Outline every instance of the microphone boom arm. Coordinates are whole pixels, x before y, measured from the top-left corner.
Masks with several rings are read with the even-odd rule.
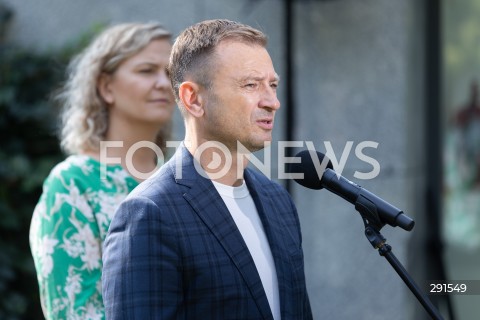
[[[420,289],[413,279],[393,253],[390,245],[386,243],[386,239],[379,231],[387,224],[394,226],[400,226],[403,230],[411,231],[414,226],[414,221],[400,210],[367,190],[346,179],[341,176],[337,176],[333,170],[326,169],[323,174],[322,181],[327,189],[343,198],[353,204],[355,208],[360,214],[364,223],[365,229],[365,235],[375,250],[378,250],[379,254],[386,259],[411,291],[427,312],[434,320],[443,320],[442,316],[430,300]],[[343,183],[333,183],[335,179],[344,180]]]
[[[393,253],[391,246],[387,244],[384,236],[380,233],[380,229],[385,225],[378,217],[375,210],[371,210],[370,201],[362,196],[358,196],[355,207],[362,217],[365,227],[365,235],[375,250],[378,250],[379,254],[384,257],[390,264],[411,291],[427,312],[434,320],[443,320],[443,318],[439,312],[427,296],[423,293],[410,275]]]
[[[435,320],[444,320],[439,312],[428,298],[418,287],[402,265],[391,251],[391,246],[386,244],[386,240],[380,233],[381,228],[387,224],[394,227],[398,226],[407,231],[411,231],[414,226],[414,221],[397,208],[365,189],[335,173],[330,161],[324,162],[326,158],[324,154],[307,150],[299,152],[296,157],[301,159],[300,163],[292,162],[289,167],[289,173],[303,173],[302,178],[293,178],[296,182],[305,187],[316,190],[324,188],[341,197],[352,204],[362,217],[365,227],[365,234],[374,249],[378,250],[380,255],[386,258],[398,274],[414,294],[429,314]],[[318,167],[324,171],[319,173]],[[326,167],[322,165],[326,163]]]

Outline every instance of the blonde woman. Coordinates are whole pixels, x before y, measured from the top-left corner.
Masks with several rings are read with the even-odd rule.
[[[171,49],[171,33],[157,23],[142,24],[130,23],[113,26],[105,30],[94,39],[91,44],[72,61],[69,67],[69,77],[58,97],[63,106],[61,141],[62,147],[69,156],[55,167],[44,182],[43,193],[34,211],[30,229],[30,245],[36,268],[43,312],[46,319],[105,319],[101,292],[102,246],[111,220],[116,208],[129,192],[157,168],[159,148],[164,150],[175,102],[170,82],[166,70]]]

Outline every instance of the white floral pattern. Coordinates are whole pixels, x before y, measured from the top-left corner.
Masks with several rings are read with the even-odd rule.
[[[105,319],[101,291],[102,245],[115,210],[119,204],[138,183],[119,165],[106,167],[106,179],[101,179],[101,166],[99,162],[87,156],[75,155],[69,157],[54,168],[44,183],[43,193],[34,211],[30,229],[30,245],[36,268],[42,308],[46,319]]]

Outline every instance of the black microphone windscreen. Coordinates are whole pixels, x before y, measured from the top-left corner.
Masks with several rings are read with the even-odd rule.
[[[323,188],[322,185],[321,180],[323,172],[317,173],[317,167],[321,170],[321,165],[324,160],[325,156],[323,153],[309,150],[303,150],[296,155],[295,158],[300,158],[300,163],[289,163],[288,169],[287,169],[289,173],[303,173],[303,179],[293,179],[298,183],[303,186],[307,188],[314,189],[318,190]],[[328,160],[327,164],[323,170],[327,168],[334,169],[329,159],[328,158],[324,161]]]

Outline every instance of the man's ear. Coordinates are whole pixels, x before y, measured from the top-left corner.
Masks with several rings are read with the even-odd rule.
[[[185,81],[180,85],[179,90],[179,97],[188,113],[195,117],[201,117],[204,113],[204,107],[203,102],[204,100],[202,94],[200,93],[200,89],[199,85],[193,82],[189,81]]]
[[[101,96],[107,104],[113,104],[114,100],[114,96],[110,88],[111,76],[104,73],[103,73],[99,76],[97,84],[97,88]]]

